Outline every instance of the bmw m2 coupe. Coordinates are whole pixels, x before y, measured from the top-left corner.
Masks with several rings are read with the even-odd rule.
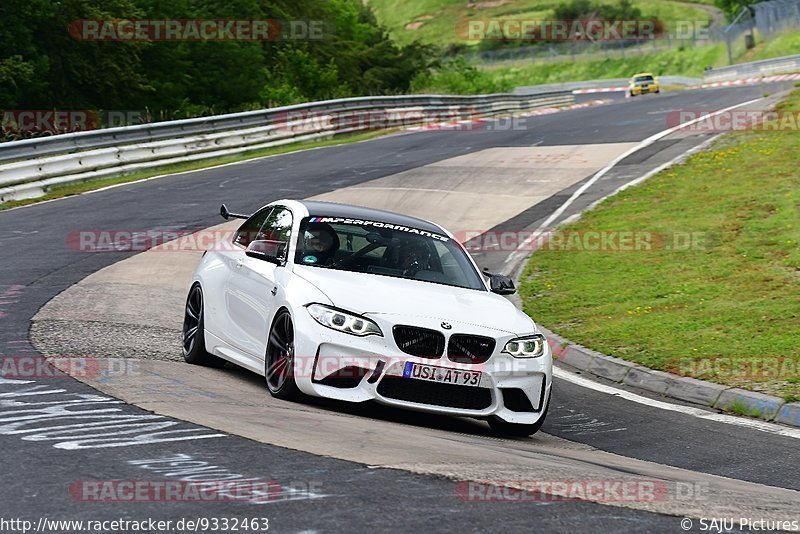
[[[385,211],[325,202],[284,200],[271,203],[251,215],[231,214],[223,204],[222,217],[246,219],[230,239],[222,240],[205,253],[194,274],[186,303],[182,342],[186,362],[220,367],[227,361],[265,376],[268,391],[277,398],[296,400],[308,395],[353,402],[373,401],[407,409],[485,419],[495,432],[506,435],[531,435],[540,429],[548,409],[552,379],[552,358],[550,348],[532,320],[501,295],[515,292],[513,281],[504,276],[481,272],[470,256],[446,229],[427,221]]]

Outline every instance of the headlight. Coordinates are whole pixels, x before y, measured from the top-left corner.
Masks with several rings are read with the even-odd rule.
[[[320,304],[311,304],[307,306],[308,312],[316,321],[322,325],[338,331],[358,336],[364,336],[375,335],[382,336],[382,332],[376,323],[364,317]]]
[[[507,353],[517,358],[534,358],[542,356],[545,351],[545,346],[546,340],[542,334],[536,334],[534,335],[517,338],[507,342],[502,352]]]

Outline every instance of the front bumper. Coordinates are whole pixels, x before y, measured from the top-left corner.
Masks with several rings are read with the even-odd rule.
[[[467,324],[452,323],[452,329],[446,331],[440,328],[441,319],[416,317],[412,319],[377,314],[368,316],[381,326],[384,336],[358,337],[338,332],[318,324],[302,306],[292,311],[295,323],[295,380],[300,390],[310,395],[354,402],[373,400],[388,405],[427,412],[480,418],[495,416],[510,423],[533,424],[544,415],[552,384],[552,357],[549,346],[540,358],[519,359],[501,352],[507,341],[514,338],[513,334]],[[483,364],[467,364],[450,361],[446,354],[438,358],[425,358],[407,354],[399,349],[392,336],[392,327],[399,324],[416,326],[442,332],[448,341],[451,334],[470,334],[495,338],[496,345],[491,357]],[[442,375],[448,370],[461,373],[482,373],[478,386],[457,385],[405,377],[404,371],[409,362],[439,367]]]
[[[656,85],[651,85],[649,86],[635,86],[629,89],[630,93],[633,95],[641,95],[646,94],[655,93],[659,92],[659,87]]]

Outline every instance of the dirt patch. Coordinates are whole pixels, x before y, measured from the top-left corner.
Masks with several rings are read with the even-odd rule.
[[[417,17],[415,21],[406,25],[405,28],[407,30],[416,30],[423,26],[425,22],[435,17],[432,15],[422,15],[424,16]]]
[[[474,9],[488,9],[502,6],[508,4],[510,0],[487,0],[479,2],[470,2],[467,7]]]

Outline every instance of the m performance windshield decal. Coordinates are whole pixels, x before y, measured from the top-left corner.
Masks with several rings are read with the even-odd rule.
[[[376,228],[382,228],[410,233],[432,238],[444,242],[450,241],[448,237],[443,235],[411,227],[376,221],[336,217],[312,217],[308,219],[310,223],[344,224],[362,226],[372,226]]]

